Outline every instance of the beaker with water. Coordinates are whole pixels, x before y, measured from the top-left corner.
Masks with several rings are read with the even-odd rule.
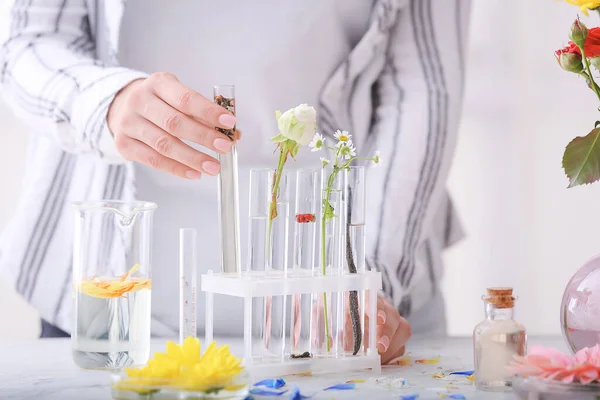
[[[74,324],[72,330],[72,350],[75,363],[81,368],[114,370],[129,366],[145,364],[148,360],[150,348],[151,294],[151,250],[153,214],[157,204],[140,201],[126,202],[120,201],[74,202],[76,215],[75,224],[73,271]]]

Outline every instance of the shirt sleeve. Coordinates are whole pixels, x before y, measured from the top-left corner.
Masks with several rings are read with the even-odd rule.
[[[462,100],[464,69],[464,44],[468,26],[467,22],[470,5],[468,0],[449,1],[411,0],[400,11],[391,33],[384,70],[376,85],[376,99],[375,122],[372,133],[383,160],[381,167],[371,169],[369,173],[367,219],[376,225],[367,238],[368,262],[382,273],[385,293],[402,312],[410,313],[410,292],[416,280],[429,272],[425,269],[426,257],[420,258],[420,252],[434,228],[434,218],[446,197],[446,182],[456,144]]]
[[[109,163],[120,163],[125,161],[117,151],[106,121],[108,109],[116,93],[133,80],[145,77],[144,73],[124,68],[104,65],[95,58],[95,43],[92,37],[85,0],[45,0],[27,1],[11,0],[9,18],[10,24],[9,33],[0,51],[0,85],[6,101],[21,118],[40,132],[50,135],[65,151],[81,154],[94,154]]]

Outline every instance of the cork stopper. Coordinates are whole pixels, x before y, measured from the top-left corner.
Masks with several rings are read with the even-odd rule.
[[[484,297],[484,301],[489,304],[493,304],[496,308],[513,308],[516,299],[513,295],[513,289],[508,287],[492,287],[487,289],[487,296]]]

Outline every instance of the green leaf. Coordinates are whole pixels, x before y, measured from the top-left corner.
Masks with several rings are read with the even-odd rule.
[[[562,162],[563,168],[570,181],[569,188],[585,184],[590,184],[600,179],[600,128],[595,128],[587,135],[583,137],[577,137],[570,142],[567,146],[564,153]]]
[[[334,214],[334,209],[331,205],[328,199],[324,199],[323,202],[323,217],[326,223],[333,218],[336,217],[335,212]]]
[[[279,143],[287,140],[287,138],[285,138],[281,133],[271,138],[270,137],[270,141]]]
[[[299,151],[301,146],[297,145],[293,148],[292,152],[292,156],[294,159],[297,155]]]

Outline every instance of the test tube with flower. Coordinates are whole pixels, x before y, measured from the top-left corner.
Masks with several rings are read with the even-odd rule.
[[[278,189],[275,203],[270,202],[270,211],[276,211],[276,217],[268,220],[266,243],[266,274],[274,276],[284,276],[288,273],[289,250],[289,217],[290,197],[289,188],[290,180],[288,171],[278,172],[274,170],[268,170],[269,182],[269,188],[273,187],[274,181],[278,180]],[[266,352],[265,356],[277,358],[283,357],[285,346],[286,300],[286,296],[266,296],[265,301],[265,316],[264,339]]]
[[[352,251],[352,247],[347,245],[348,225],[353,223],[352,216],[348,211],[349,194],[352,195],[352,190],[346,191],[344,174],[351,170],[351,163],[356,160],[371,161],[376,165],[380,163],[379,151],[373,157],[367,158],[357,157],[355,148],[352,141],[352,135],[345,131],[338,130],[334,135],[337,142],[334,146],[328,146],[325,142],[325,138],[317,133],[309,144],[313,151],[318,151],[325,148],[331,151],[334,156],[331,160],[321,157],[322,167],[322,193],[320,227],[320,265],[319,270],[322,275],[339,273],[343,272],[343,265],[356,267],[354,257],[345,257],[348,250]],[[332,348],[333,344],[345,346],[344,342],[346,321],[345,316],[345,310],[349,307],[349,313],[352,319],[352,341],[353,355],[358,353],[362,340],[362,324],[360,320],[360,307],[356,294],[336,294],[338,304],[330,304],[335,300],[331,294],[324,293],[317,296],[316,306],[324,310],[316,314],[324,316],[322,324],[316,323],[319,333],[315,336],[316,340],[327,338],[319,347],[327,354],[336,353],[339,349]],[[330,320],[331,309],[335,309],[336,318]],[[333,341],[334,337],[341,339]],[[355,177],[353,172],[350,177]]]

